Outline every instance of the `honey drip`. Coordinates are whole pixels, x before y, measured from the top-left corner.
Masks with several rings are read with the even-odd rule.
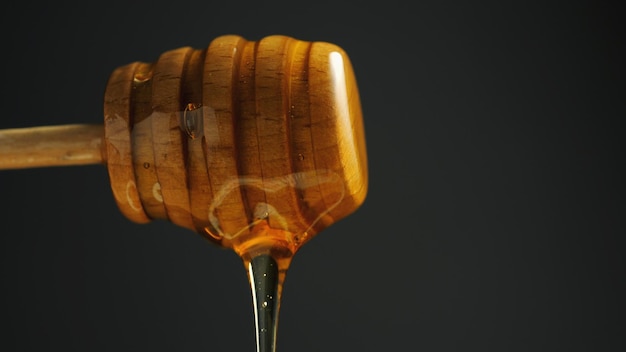
[[[336,193],[330,207],[316,217],[304,227],[295,232],[289,231],[289,225],[281,214],[281,210],[267,203],[258,203],[253,212],[253,222],[233,233],[224,232],[220,229],[219,220],[213,213],[220,208],[221,201],[226,195],[216,197],[210,207],[210,224],[204,229],[208,239],[224,247],[231,248],[242,259],[247,272],[252,294],[255,317],[257,352],[272,352],[276,350],[276,341],[279,311],[286,274],[293,257],[299,248],[314,235],[316,226],[344,197],[343,189],[340,184],[334,186],[342,192]],[[309,187],[318,186],[319,182],[342,182],[330,172],[325,178],[320,176],[321,172],[313,176],[308,174],[291,175],[264,182],[254,178],[241,178],[235,182],[225,184],[225,190],[230,190],[234,187],[242,188],[241,193],[250,187],[264,187],[264,192],[275,192],[286,187],[293,188],[293,191],[303,190]]]
[[[257,352],[272,352],[276,350],[276,341],[279,312],[285,275],[293,254],[287,251],[283,253],[276,253],[281,251],[271,251],[267,254],[260,254],[250,258],[244,255],[244,262],[248,269],[248,278],[250,283],[252,295],[255,320]]]

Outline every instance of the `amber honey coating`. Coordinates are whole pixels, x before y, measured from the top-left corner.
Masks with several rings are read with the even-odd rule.
[[[214,39],[207,48],[200,50],[185,47],[163,53],[154,63],[132,63],[115,69],[107,85],[104,104],[105,150],[112,190],[120,211],[133,222],[143,223],[156,219],[163,219],[198,232],[225,246],[247,253],[251,247],[281,242],[293,254],[297,248],[327,226],[353,213],[364,202],[368,185],[366,149],[361,107],[356,80],[349,58],[340,47],[326,42],[309,42],[278,35],[266,37],[256,42],[232,34]]]

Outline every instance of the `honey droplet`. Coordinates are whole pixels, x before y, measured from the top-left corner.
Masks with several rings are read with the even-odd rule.
[[[213,239],[219,241],[223,240],[222,239],[222,237],[217,230],[212,227],[214,226],[208,226],[204,228],[204,229],[206,233],[207,234]]]
[[[139,70],[134,76],[133,78],[134,82],[138,83],[142,83],[146,82],[152,78],[152,71],[150,70]]]
[[[181,116],[180,127],[187,135],[191,139],[195,139],[201,136],[203,128],[203,115],[202,110],[200,104],[188,103],[185,107],[183,111]]]

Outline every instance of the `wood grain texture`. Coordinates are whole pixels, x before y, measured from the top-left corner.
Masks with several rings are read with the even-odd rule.
[[[169,221],[186,228],[195,229],[191,215],[188,181],[183,140],[187,138],[180,126],[180,115],[184,108],[180,100],[182,89],[181,85],[186,63],[193,49],[185,47],[163,53],[155,64],[152,88],[152,104],[153,112],[150,118],[152,125],[152,131],[156,173],[158,178],[158,183],[161,193]]]
[[[309,75],[311,128],[316,169],[329,171],[333,174],[326,175],[322,195],[327,209],[331,209],[329,213],[335,221],[348,215],[364,201],[368,186],[366,149],[361,107],[356,82],[350,60],[342,49],[333,44],[320,42],[312,44],[310,55]],[[342,199],[340,205],[334,206],[338,197]],[[338,177],[342,182],[333,182],[333,177]]]
[[[269,215],[269,225],[274,228],[283,229],[293,233],[305,231],[310,226],[302,217],[296,191],[294,175],[295,171],[292,162],[293,149],[291,143],[291,119],[289,115],[289,110],[291,105],[290,86],[290,74],[294,48],[296,40],[285,36],[276,35],[261,39],[256,58],[256,74],[255,83],[257,107],[257,137],[259,141],[260,165]]]
[[[73,124],[71,125],[43,126],[0,130],[0,170],[7,169],[18,169],[44,167],[69,166],[97,164],[103,164],[105,156],[102,150],[103,138],[103,129],[101,124]]]
[[[132,158],[131,129],[133,125],[131,110],[131,95],[133,78],[138,63],[133,63],[117,68],[111,75],[105,90],[104,105],[104,111],[105,149],[107,157],[107,167],[109,174],[112,191],[118,206],[123,214],[132,221],[139,223],[148,223],[150,219],[145,212],[137,190],[135,173]]]
[[[203,106],[208,107],[204,111],[204,134],[207,145],[206,160],[213,197],[211,210],[216,219],[212,226],[226,236],[247,233],[250,221],[239,183],[240,172],[238,166],[238,155],[236,145],[236,108],[233,97],[237,94],[235,82],[239,70],[238,65],[246,41],[239,36],[229,35],[213,41],[207,49],[205,69],[203,73]]]
[[[168,219],[160,189],[160,187],[155,187],[159,182],[155,166],[156,162],[154,153],[151,117],[153,111],[152,98],[153,64],[149,63],[140,63],[135,70],[132,86],[132,102],[133,124],[131,133],[131,137],[133,142],[132,153],[133,163],[135,170],[137,188],[141,201],[146,212],[149,217],[155,219]]]

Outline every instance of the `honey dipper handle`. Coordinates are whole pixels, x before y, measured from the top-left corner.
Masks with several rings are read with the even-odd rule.
[[[102,124],[70,124],[66,125],[31,127],[0,130],[0,169],[18,169],[42,167],[100,164],[104,163],[104,153],[102,152],[103,128]]]

